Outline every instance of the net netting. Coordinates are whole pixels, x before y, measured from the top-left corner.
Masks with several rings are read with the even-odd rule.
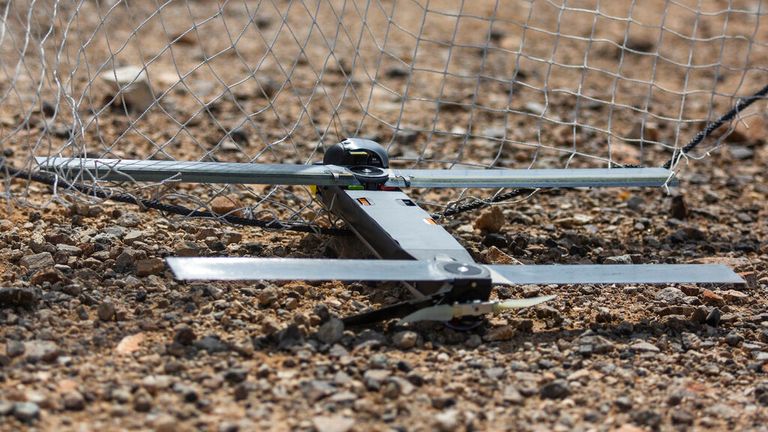
[[[321,160],[324,149],[350,135],[373,139],[386,146],[395,166],[450,168],[454,166],[536,168],[662,165],[710,120],[765,84],[768,44],[762,1],[585,0],[473,1],[414,0],[108,1],[40,1],[0,1],[0,146],[9,165],[35,170],[34,156],[52,156],[288,163],[311,163]],[[308,190],[302,187],[182,185],[170,181],[152,185],[124,182],[112,186],[138,196],[261,219],[315,220],[319,211]],[[45,202],[38,187],[16,186],[6,177],[3,191],[9,200],[25,204]],[[495,191],[422,191],[416,195],[436,206],[467,196],[487,197]],[[691,157],[703,156],[728,134],[709,141]],[[734,124],[747,123],[760,109],[742,113]],[[60,187],[54,199],[89,199],[71,196]]]

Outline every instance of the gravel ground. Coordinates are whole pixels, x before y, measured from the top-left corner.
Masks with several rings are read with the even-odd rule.
[[[108,202],[87,205],[60,195],[54,204],[21,208],[16,200],[0,202],[0,430],[315,430],[319,432],[410,430],[638,431],[643,430],[768,430],[768,190],[765,103],[759,113],[742,123],[706,158],[681,164],[682,182],[679,190],[544,191],[524,201],[446,219],[444,224],[481,263],[726,263],[748,280],[747,286],[500,286],[493,291],[494,299],[558,294],[555,300],[531,309],[497,315],[473,332],[457,332],[433,323],[398,328],[391,322],[365,329],[345,329],[337,318],[409,298],[401,286],[328,283],[178,283],[163,264],[166,256],[336,257],[360,249],[355,240],[230,226],[215,221],[186,219]],[[768,59],[768,44],[717,38],[720,30],[765,41],[766,33],[747,12],[697,14],[675,2],[651,1],[633,11],[636,22],[659,22],[661,10],[668,14],[663,41],[653,26],[626,25],[626,2],[607,2],[600,17],[576,8],[563,15],[553,2],[535,2],[533,12],[517,3],[502,1],[491,33],[483,17],[495,12],[493,2],[467,2],[461,27],[457,25],[451,2],[433,0],[420,52],[413,51],[424,8],[404,1],[394,18],[398,25],[381,53],[366,32],[359,52],[342,36],[331,57],[325,37],[336,31],[340,18],[324,5],[316,17],[298,6],[285,13],[265,7],[254,12],[245,2],[229,2],[213,20],[202,20],[219,6],[210,2],[170,2],[156,15],[157,3],[136,1],[112,9],[106,26],[101,2],[85,2],[61,55],[55,58],[57,37],[48,38],[47,63],[65,71],[78,67],[70,84],[86,123],[79,148],[69,147],[72,106],[54,106],[60,95],[50,82],[37,84],[41,60],[30,51],[0,112],[0,151],[18,168],[51,151],[102,156],[300,163],[319,159],[322,147],[354,133],[383,141],[402,164],[428,166],[438,160],[507,167],[605,166],[604,161],[657,166],[670,157],[668,145],[692,137],[701,124],[674,119],[703,119],[732,105],[731,93],[747,94],[763,85],[760,66]],[[226,214],[267,196],[285,207],[263,206],[282,219],[295,213],[322,224],[299,189],[278,192],[257,188],[219,188],[181,185],[173,189],[131,187],[147,196],[169,196]],[[162,101],[140,118],[104,104],[115,98],[87,66],[108,58],[120,65],[144,64]],[[9,184],[12,197],[40,203],[52,196],[46,186],[15,180]],[[389,23],[385,10],[373,7],[368,25],[378,41]],[[420,202],[445,204],[458,193],[413,190]],[[8,22],[8,32],[24,31],[27,4],[18,3]],[[289,37],[285,25],[299,32],[315,29],[305,48]],[[44,6],[35,10],[35,38],[50,15]],[[349,10],[342,25],[355,30],[361,19]],[[282,32],[263,64],[264,41]],[[251,25],[245,38],[230,40],[240,24]],[[51,24],[54,37],[66,26],[61,17]],[[3,55],[14,56],[16,45],[0,44]],[[61,3],[58,18],[75,7]],[[698,27],[695,46],[685,36]],[[587,49],[590,70],[580,70]],[[93,32],[80,57],[79,46]]]
[[[399,329],[392,323],[368,329],[344,329],[336,317],[408,297],[399,287],[292,283],[239,283],[185,284],[174,281],[161,258],[171,255],[333,256],[334,242],[325,237],[225,226],[211,221],[170,218],[115,204],[60,206],[38,211],[2,206],[0,240],[0,334],[0,429],[38,428],[45,430],[91,429],[318,430],[604,430],[703,429],[765,430],[768,417],[768,277],[766,231],[765,145],[756,142],[749,163],[734,159],[726,148],[709,164],[698,164],[685,177],[675,199],[651,190],[546,192],[481,218],[472,213],[447,222],[451,230],[481,262],[668,262],[722,262],[732,266],[750,282],[746,287],[712,286],[499,286],[493,295],[500,298],[557,294],[557,300],[529,310],[492,317],[484,328],[462,334],[432,323]],[[483,219],[504,223],[497,232],[481,232],[473,221]]]

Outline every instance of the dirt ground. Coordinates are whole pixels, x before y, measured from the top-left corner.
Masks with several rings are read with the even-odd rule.
[[[0,215],[0,430],[316,430],[320,432],[383,430],[528,430],[532,431],[767,430],[768,418],[768,193],[765,102],[760,102],[729,133],[720,133],[676,168],[682,184],[674,189],[542,191],[528,199],[500,206],[502,225],[490,232],[475,225],[484,210],[447,218],[441,222],[481,263],[725,263],[745,277],[747,286],[499,286],[492,295],[500,299],[556,294],[558,298],[538,307],[491,317],[483,327],[464,333],[430,322],[402,328],[390,322],[364,329],[341,329],[335,318],[408,299],[407,290],[394,285],[323,283],[180,283],[162,262],[168,256],[332,257],[358,246],[355,239],[251,228],[187,218],[52,191],[44,185],[4,179]],[[28,4],[15,3],[6,25],[9,33],[43,38],[49,22],[53,33],[41,46],[51,49],[19,54],[21,38],[0,46],[5,57],[0,108],[0,148],[10,165],[31,166],[31,156],[86,154],[107,157],[303,163],[321,160],[324,147],[352,134],[376,139],[387,146],[396,166],[446,167],[455,164],[508,167],[661,165],[709,119],[733,105],[732,94],[747,95],[763,86],[768,36],[748,2],[603,2],[597,15],[594,2],[474,2],[417,2],[269,2],[215,3],[193,2],[83,4],[78,15],[67,5],[43,2],[26,21]],[[193,207],[329,224],[304,188],[191,185],[141,186],[121,183],[119,189]],[[97,75],[112,66],[145,64],[158,102],[143,115],[126,108]],[[432,212],[463,196],[489,197],[494,191],[416,191],[412,194]],[[38,76],[43,64],[60,71],[61,89]]]

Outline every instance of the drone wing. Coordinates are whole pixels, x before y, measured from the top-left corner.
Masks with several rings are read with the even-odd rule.
[[[254,164],[248,163],[109,159],[79,158],[36,158],[42,169],[55,172],[69,178],[82,177],[89,179],[115,181],[140,181],[157,182],[167,180],[197,183],[256,184],[347,186],[360,184],[355,174],[345,167],[330,165]],[[599,169],[509,169],[463,170],[389,169],[383,170],[389,178],[384,185],[394,187],[458,188],[561,188],[584,187],[636,187],[647,186],[658,187],[674,183],[674,176],[671,171],[661,168],[625,168]]]
[[[429,262],[412,260],[365,260],[331,259],[264,258],[228,257],[170,257],[165,260],[179,280],[298,280],[321,281],[333,280],[346,281],[406,281],[413,282],[446,280],[446,276]]]
[[[181,182],[198,183],[255,184],[347,186],[359,184],[353,174],[344,168],[330,165],[264,164],[213,162],[107,159],[79,158],[36,158],[41,168],[47,171],[55,172],[68,178],[80,177],[89,180],[120,181],[137,181],[156,182],[171,180]]]
[[[731,269],[724,265],[709,265],[687,264],[589,265],[489,265],[485,266],[491,271],[493,282],[500,284],[661,284],[684,283],[708,283],[743,284],[744,280]]]
[[[178,279],[185,280],[309,280],[372,281],[441,281],[453,279],[451,275],[441,270],[437,262],[416,260],[365,260],[331,259],[265,258],[169,257],[166,261]],[[723,265],[669,264],[642,264],[638,265],[484,265],[490,271],[493,283],[500,284],[655,284],[678,283],[717,283],[740,284],[745,282],[728,267]]]
[[[401,187],[408,186],[415,187],[444,188],[559,188],[588,187],[660,187],[666,184],[673,184],[675,180],[674,175],[671,171],[661,168],[631,168],[593,169],[510,169],[440,170],[412,169],[394,170],[387,185]]]

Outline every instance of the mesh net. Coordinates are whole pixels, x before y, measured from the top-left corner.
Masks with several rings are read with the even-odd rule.
[[[35,169],[34,156],[72,156],[278,163],[311,163],[322,159],[324,149],[350,135],[373,139],[386,146],[395,166],[445,168],[454,166],[536,168],[662,165],[701,128],[741,97],[764,85],[768,50],[762,3],[753,1],[459,1],[425,0],[219,1],[2,1],[0,28],[0,147],[11,165]],[[302,187],[182,185],[170,181],[152,185],[124,182],[114,186],[130,194],[253,217],[315,221],[318,213],[308,190]],[[492,191],[416,191],[418,198],[442,206],[469,193],[486,198]],[[3,191],[10,200],[27,204],[41,202],[40,188],[13,185],[6,178]],[[701,155],[719,144],[725,134],[707,143]],[[760,110],[751,109],[736,121],[745,123]],[[56,198],[74,199],[59,189]]]

